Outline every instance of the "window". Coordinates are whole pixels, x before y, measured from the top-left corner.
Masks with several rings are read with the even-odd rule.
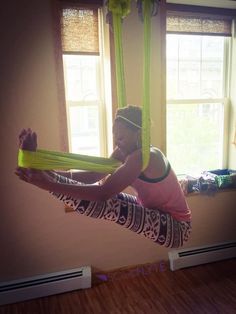
[[[67,120],[69,135],[69,147],[71,152],[88,155],[101,156],[105,156],[107,148],[106,137],[106,118],[104,112],[104,89],[103,54],[101,13],[99,9],[85,9],[68,6],[62,9],[61,24],[64,75],[67,116]]]
[[[211,170],[224,167],[225,122],[227,105],[227,100],[228,56],[230,40],[228,37],[208,34],[200,34],[199,30],[195,34],[189,33],[189,27],[188,32],[180,33],[175,32],[167,34],[167,155],[173,167],[178,174],[198,174],[205,170]]]

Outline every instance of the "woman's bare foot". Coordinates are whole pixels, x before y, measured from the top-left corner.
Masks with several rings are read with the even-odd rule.
[[[29,128],[30,129],[23,129],[19,135],[19,148],[23,150],[34,151],[36,151],[37,147],[37,136],[35,132],[31,132],[33,131]]]

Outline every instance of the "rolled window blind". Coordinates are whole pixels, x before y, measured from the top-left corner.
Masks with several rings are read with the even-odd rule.
[[[167,33],[173,33],[192,34],[207,35],[228,36],[232,36],[232,17],[224,16],[217,16],[211,15],[199,14],[188,12],[175,12],[167,11]]]
[[[61,29],[62,47],[63,53],[86,54],[90,54],[99,55],[99,50],[98,17],[98,9],[83,8],[71,7],[62,8],[61,21]]]

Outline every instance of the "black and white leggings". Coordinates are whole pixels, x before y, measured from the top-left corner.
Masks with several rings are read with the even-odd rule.
[[[114,197],[104,201],[97,201],[79,200],[67,195],[52,192],[52,194],[67,205],[73,208],[76,212],[93,218],[104,219],[115,222],[120,225],[146,237],[163,246],[173,248],[181,247],[184,242],[188,240],[191,230],[191,222],[178,221],[169,214],[160,210],[146,208],[139,204],[136,197],[125,193],[120,193]],[[56,175],[57,182],[76,185],[75,184],[81,185],[81,183],[62,176]]]

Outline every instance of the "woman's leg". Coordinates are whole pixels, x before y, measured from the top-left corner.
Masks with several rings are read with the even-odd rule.
[[[146,237],[163,246],[168,247],[179,247],[183,245],[183,242],[188,240],[191,228],[190,223],[180,222],[176,220],[169,214],[159,210],[154,210],[141,206],[137,201],[136,197],[123,193],[119,193],[116,197],[103,201],[95,201],[79,200],[63,194],[51,193],[67,205],[71,206],[76,212],[93,218],[104,219],[112,221],[120,225]],[[60,176],[56,179],[60,182],[64,182],[70,184],[81,184],[81,183]]]

